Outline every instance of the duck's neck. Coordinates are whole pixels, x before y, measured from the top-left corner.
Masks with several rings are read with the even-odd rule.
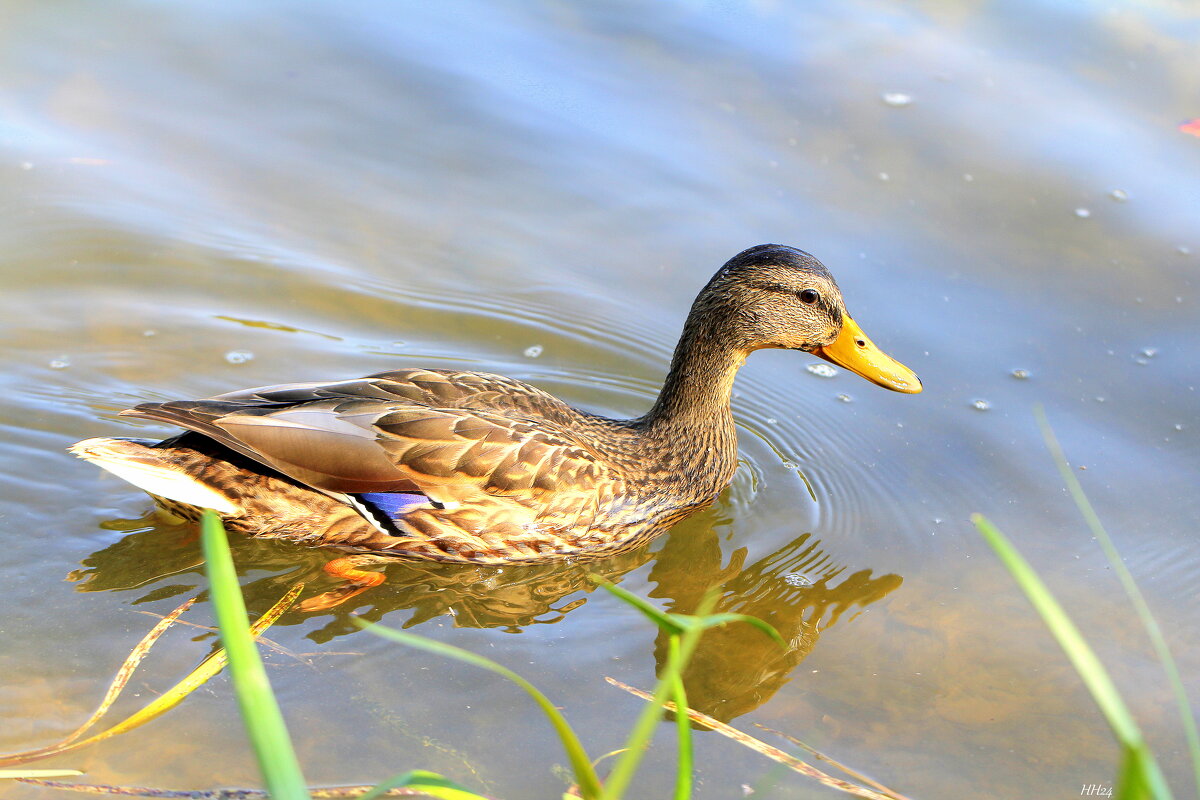
[[[715,466],[722,472],[731,474],[736,464],[736,433],[730,406],[734,379],[747,353],[735,344],[734,338],[721,328],[693,315],[686,325],[673,356],[671,367],[655,405],[639,422],[644,434],[653,440],[661,440],[686,461],[696,465]]]

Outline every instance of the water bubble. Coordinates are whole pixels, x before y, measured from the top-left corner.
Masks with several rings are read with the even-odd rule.
[[[888,92],[882,94],[881,98],[886,105],[893,107],[905,107],[911,105],[913,101],[912,95],[906,93],[896,92]]]
[[[1184,429],[1184,425],[1180,423],[1178,423],[1174,425],[1174,429],[1177,431],[1181,431]]]
[[[973,182],[975,179],[972,173],[964,173],[961,178],[966,182]]]
[[[35,166],[33,162],[28,161],[24,161],[20,163],[20,168],[25,171],[32,170]]]
[[[812,581],[808,577],[801,573],[797,572],[789,573],[783,577],[783,581],[789,585],[795,587],[806,587],[812,585]]]
[[[837,374],[837,370],[828,364],[820,363],[806,365],[806,370],[810,373],[819,377],[828,378],[832,378]]]
[[[847,394],[842,393],[842,394],[837,395],[837,399],[841,402],[845,403],[849,403],[853,402],[853,397]]]
[[[1031,374],[1028,370],[1020,368],[1012,370],[1010,374],[1013,378],[1021,380],[1025,380],[1029,378]]]
[[[774,418],[766,418],[766,423],[770,425],[774,425],[778,424],[778,420]]]
[[[1186,256],[1191,254],[1191,248],[1185,245],[1180,245],[1176,247],[1176,252],[1180,255]]]
[[[1126,202],[1129,198],[1128,193],[1118,188],[1111,191],[1109,195],[1114,201],[1121,202]]]
[[[878,172],[878,180],[885,182],[890,181],[890,177],[889,173],[885,172]]]
[[[1091,210],[1085,207],[1079,207],[1074,210],[1075,217],[1076,216],[1079,218],[1087,218],[1091,216]]]
[[[248,351],[242,351],[234,350],[226,353],[224,357],[227,362],[231,364],[240,364],[248,362],[254,358],[254,354]]]
[[[70,357],[64,354],[59,356],[56,358],[49,361],[48,366],[53,369],[65,369],[71,365]]]
[[[142,332],[143,337],[152,337],[157,335],[157,330],[153,329],[147,329]]]
[[[991,409],[991,403],[985,399],[977,399],[971,402],[971,407],[979,411],[987,411]]]
[[[1139,353],[1134,355],[1133,358],[1134,362],[1140,365],[1147,365],[1150,359],[1154,357],[1158,354],[1158,348],[1148,347],[1140,350]]]
[[[544,348],[540,345],[533,345],[523,350],[523,355],[528,358],[538,358],[542,353]]]

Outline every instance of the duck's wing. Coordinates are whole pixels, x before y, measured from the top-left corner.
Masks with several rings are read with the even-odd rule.
[[[297,403],[328,398],[361,398],[392,402],[404,401],[423,406],[439,408],[469,408],[502,412],[541,419],[553,424],[565,424],[580,413],[548,393],[520,381],[503,376],[479,372],[409,368],[378,373],[363,378],[336,382],[301,383],[252,388],[220,395],[209,399],[235,403],[246,406],[267,406]]]
[[[228,447],[305,484],[329,493],[420,492],[442,505],[466,504],[477,500],[507,498],[528,508],[559,505],[537,501],[544,494],[588,495],[600,487],[603,496],[619,496],[624,480],[601,456],[552,419],[483,408],[452,407],[470,396],[464,380],[395,380],[378,376],[357,381],[264,387],[203,400],[145,404],[121,413],[175,424],[206,435]]]

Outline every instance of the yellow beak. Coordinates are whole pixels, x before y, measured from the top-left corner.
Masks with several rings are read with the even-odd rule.
[[[855,373],[876,384],[895,391],[914,394],[922,392],[922,384],[915,373],[880,350],[847,314],[838,338],[831,344],[811,351],[816,355]]]

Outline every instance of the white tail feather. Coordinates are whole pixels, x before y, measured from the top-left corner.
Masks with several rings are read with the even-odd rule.
[[[149,458],[140,458],[129,451],[134,442],[104,438],[93,438],[78,443],[69,448],[71,452],[151,494],[201,508],[209,508],[226,515],[241,515],[241,509],[224,495],[188,475],[154,462]],[[154,452],[146,447],[149,454]]]

